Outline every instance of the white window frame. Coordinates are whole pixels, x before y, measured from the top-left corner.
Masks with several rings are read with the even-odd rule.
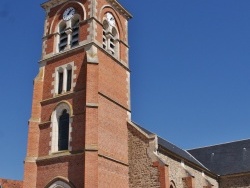
[[[53,183],[53,184],[48,187],[49,188],[71,188],[68,184],[62,181],[59,180]]]
[[[51,141],[50,143],[51,149],[49,153],[52,154],[57,152],[61,152],[58,149],[59,130],[59,119],[62,114],[63,111],[66,110],[70,117],[69,118],[69,130],[68,151],[71,151],[72,149],[71,144],[72,136],[71,138],[72,128],[72,123],[73,119],[72,118],[72,114],[70,106],[65,102],[61,102],[52,113],[51,118],[51,123],[50,128],[51,126],[51,132],[50,137],[51,135]]]
[[[103,21],[103,37],[102,37],[105,42],[103,41],[102,43],[104,51],[105,50],[113,56],[117,58],[119,58],[119,46],[120,48],[119,41],[119,35],[118,28],[115,26],[110,25],[106,18],[108,13],[104,16]],[[111,46],[112,44],[114,47],[113,49]],[[104,49],[104,45],[106,46]],[[110,41],[113,40],[114,42]]]
[[[55,96],[63,94],[70,92],[72,92],[75,85],[74,79],[76,78],[76,74],[75,76],[74,72],[76,69],[75,65],[74,67],[74,62],[72,62],[55,68],[55,71],[53,75],[51,76],[54,78],[54,82],[53,80],[52,84],[54,87],[51,91],[51,93]],[[62,73],[63,71],[63,83],[62,92],[60,93],[58,92],[59,86],[59,73]],[[71,77],[71,88],[68,92],[67,89],[67,84],[68,76],[68,72],[66,72],[70,69],[72,70]]]
[[[69,49],[76,47],[74,45],[72,48],[71,44],[72,38],[73,22],[78,19],[80,23],[81,18],[79,14],[75,14],[70,20],[66,21],[62,20],[58,25],[57,31],[56,44],[55,42],[56,46],[56,52],[62,52]],[[62,50],[60,51],[59,45],[60,43],[60,29],[63,24],[66,24],[66,28],[65,32],[68,36],[67,37],[67,43],[66,47]],[[79,37],[78,39],[78,44],[79,42]],[[79,30],[78,33],[80,30],[79,28]]]

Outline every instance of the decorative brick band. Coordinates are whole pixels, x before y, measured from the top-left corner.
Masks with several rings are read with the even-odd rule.
[[[106,159],[120,164],[124,166],[130,166],[128,164],[123,162],[110,157],[100,154],[97,155],[100,157],[102,157]]]
[[[97,93],[99,94],[103,97],[107,99],[113,103],[127,111],[131,112],[131,110],[119,103],[109,97],[104,94],[100,92]]]

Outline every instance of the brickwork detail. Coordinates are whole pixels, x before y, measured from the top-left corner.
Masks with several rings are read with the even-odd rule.
[[[107,53],[102,47],[102,23],[103,13],[100,7],[108,7],[115,16],[120,29],[119,33],[123,41],[127,38],[126,34],[127,20],[131,17],[116,1],[98,0],[49,0],[42,5],[46,12],[43,41],[41,67],[42,73],[42,80],[35,82],[33,102],[32,120],[29,129],[28,153],[25,163],[25,175],[24,188],[40,188],[63,187],[67,186],[79,188],[114,187],[129,188],[128,163],[128,145],[127,122],[130,118],[130,95],[129,88],[130,72],[128,68],[128,62],[123,63],[122,60],[127,60],[128,45],[122,42],[123,47],[119,49],[121,60],[112,54]],[[58,150],[58,142],[60,130],[58,130],[58,117],[65,108],[70,115],[69,126],[69,144],[67,150]],[[73,33],[72,22],[63,20],[62,16],[67,7],[73,7],[79,23],[77,27],[77,46],[71,45]],[[151,187],[160,188],[158,179],[159,169],[150,162],[149,167],[152,171],[148,177],[153,176],[156,182],[151,182]],[[62,49],[57,45],[65,43],[66,47]],[[68,181],[54,180],[59,177]],[[61,37],[64,31],[68,36]],[[60,28],[62,22],[66,22]]]
[[[21,181],[16,180],[2,179],[0,177],[0,187],[5,188],[22,188],[23,182]]]
[[[117,163],[102,157],[99,157],[98,162],[98,173],[99,183],[99,187],[104,188],[128,188],[128,167],[125,165]]]
[[[184,177],[183,179],[182,177],[183,184],[183,188],[195,188],[193,185],[193,177]]]

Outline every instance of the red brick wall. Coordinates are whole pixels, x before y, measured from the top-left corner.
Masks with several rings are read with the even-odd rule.
[[[183,179],[182,177],[183,183],[184,186],[182,187],[187,188],[195,188],[194,184],[193,180],[194,182],[194,178],[192,177],[184,177]]]
[[[4,188],[22,188],[23,183],[24,182],[15,180],[1,179],[0,177],[0,186],[2,186]]]
[[[107,58],[105,53],[100,53],[99,74],[99,91],[113,100],[117,102],[123,106],[127,108],[129,108],[128,103],[128,91],[128,86],[127,77],[128,79],[127,71],[126,69],[116,62],[111,60],[111,58]]]
[[[83,177],[84,171],[84,155],[82,154],[75,154],[77,155],[64,156],[52,157],[54,158],[42,160],[37,162],[38,167],[37,182],[36,188],[43,188],[51,181],[57,177],[64,177],[68,179],[69,179],[70,183],[74,185],[76,187],[84,187]]]
[[[98,170],[99,186],[97,187],[108,188],[127,188],[129,187],[128,182],[128,168],[126,165],[115,162],[111,161],[113,160],[108,160],[102,157],[99,157],[98,162]]]
[[[129,187],[128,182],[128,152],[127,111],[129,111],[129,97],[128,70],[113,58],[97,46],[98,65],[91,62],[87,62],[87,54],[83,48],[55,56],[46,62],[44,69],[44,76],[42,81],[34,85],[34,92],[32,117],[36,117],[37,121],[34,125],[30,123],[28,146],[28,156],[38,157],[35,163],[35,158],[26,161],[25,166],[25,179],[24,188],[43,188],[56,178],[61,177],[65,178],[73,185],[78,188],[84,187],[91,188],[100,186],[109,188],[114,187]],[[63,101],[66,102],[72,106],[72,130],[70,143],[73,151],[50,154],[51,128],[51,115],[58,104]],[[87,12],[83,13],[80,5],[75,2],[68,2],[50,9],[47,19],[46,34],[44,50],[45,54],[50,54],[54,53],[55,43],[55,31],[64,10],[69,6],[74,7],[81,16],[89,18],[89,1],[85,0],[78,0],[84,7]],[[73,62],[76,70],[73,69],[74,81],[76,85],[71,93],[54,96],[51,92],[54,88],[52,75],[56,73],[54,68]],[[108,2],[105,0],[97,0],[97,19],[101,18],[106,11],[112,12],[116,18],[121,40],[125,40],[126,31],[125,18],[113,9],[109,8],[103,10],[99,10]],[[90,21],[83,21],[80,25],[80,41],[84,41],[88,38],[89,32]],[[102,28],[97,22],[97,38],[100,44],[102,43]],[[124,62],[127,57],[126,50],[121,48],[121,58]]]
[[[55,79],[51,76],[55,73],[55,69],[60,66],[73,62],[77,69],[72,71],[72,73],[77,75],[77,76],[73,81],[77,83],[76,87],[73,91],[77,91],[85,89],[86,79],[86,56],[85,51],[81,50],[74,53],[54,59],[55,60],[48,61],[47,65],[45,67],[44,83],[43,96],[43,100],[48,99],[53,97],[53,95],[50,91],[55,88],[52,84],[53,80]]]
[[[48,15],[47,23],[48,25],[47,31],[44,36],[48,36],[48,38],[45,43],[46,47],[47,46],[45,50],[45,54],[49,54],[53,52],[54,51],[55,41],[55,36],[57,35],[53,35],[57,32],[58,23],[62,20],[62,15],[66,8],[66,7],[71,6],[75,8],[76,12],[80,15],[82,20],[84,20],[83,18],[88,15],[87,13],[83,13],[81,6],[75,2],[69,2],[55,7],[51,9]],[[87,30],[88,26],[88,24],[87,22],[83,22],[81,25],[80,30],[80,34],[79,39],[82,41],[87,39],[88,34],[89,34]],[[88,12],[88,1],[84,0],[79,0],[77,1],[84,5],[85,8]]]
[[[99,138],[98,136],[99,144],[99,149],[100,153],[104,154],[117,160],[119,160],[125,163],[128,163],[128,146],[127,142],[128,138],[127,131],[126,123],[126,119],[127,115],[126,110],[125,110],[104,98],[105,97],[100,97],[99,100]]]

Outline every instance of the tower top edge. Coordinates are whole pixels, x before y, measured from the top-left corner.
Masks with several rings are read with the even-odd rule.
[[[132,15],[118,2],[116,1],[118,0],[106,0],[109,4],[117,10],[124,16],[128,19],[131,19],[132,17]],[[49,0],[41,4],[41,6],[44,10],[48,11],[47,10],[51,9],[51,8],[64,3],[70,1],[75,1],[73,0]]]

